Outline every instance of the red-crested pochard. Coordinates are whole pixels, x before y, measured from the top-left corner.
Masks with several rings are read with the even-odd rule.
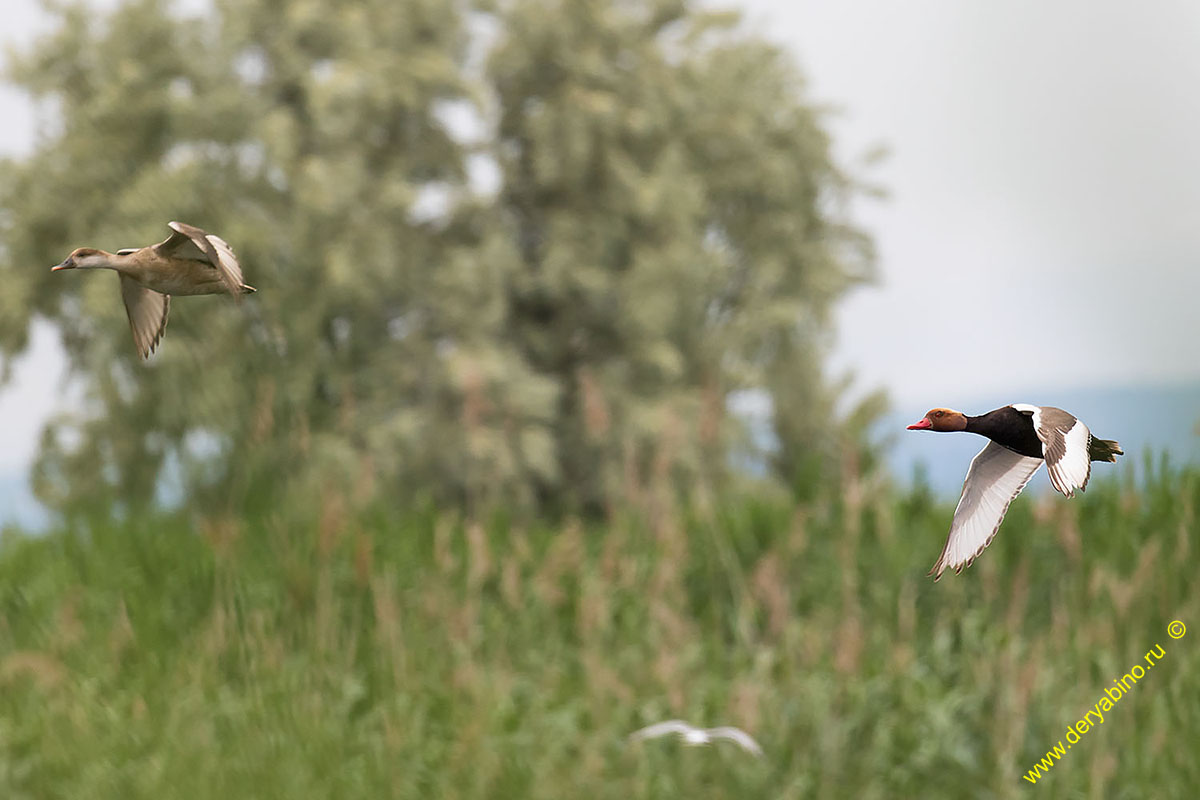
[[[929,573],[937,580],[948,567],[959,573],[973,562],[992,541],[1011,502],[1022,490],[1039,467],[1045,462],[1053,487],[1068,498],[1085,489],[1090,476],[1090,461],[1114,462],[1123,452],[1118,442],[1094,438],[1085,424],[1069,413],[1056,407],[1014,404],[973,417],[946,408],[935,408],[907,429],[944,432],[965,431],[982,435],[991,440],[972,461],[943,551]]]
[[[257,290],[245,284],[239,264],[230,246],[219,237],[187,224],[173,221],[168,224],[173,232],[165,241],[150,246],[118,250],[115,254],[91,248],[78,248],[52,270],[107,268],[119,272],[121,291],[138,353],[146,359],[161,339],[167,323],[171,295],[230,294],[237,297]]]

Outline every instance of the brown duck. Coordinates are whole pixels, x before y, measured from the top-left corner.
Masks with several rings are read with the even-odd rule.
[[[119,274],[122,295],[139,355],[146,359],[162,338],[167,322],[171,295],[231,294],[235,297],[254,292],[255,288],[244,283],[240,266],[230,246],[218,236],[184,223],[174,221],[167,223],[173,234],[161,242],[151,246],[118,250],[115,254],[92,248],[78,248],[52,270],[111,268]]]

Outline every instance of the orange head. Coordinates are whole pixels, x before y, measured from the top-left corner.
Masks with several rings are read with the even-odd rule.
[[[943,432],[961,431],[966,428],[967,420],[966,416],[960,412],[944,408],[936,408],[931,410],[917,423],[907,426],[907,430],[929,430]]]

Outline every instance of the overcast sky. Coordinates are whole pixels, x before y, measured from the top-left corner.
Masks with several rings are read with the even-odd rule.
[[[844,109],[832,127],[844,161],[880,141],[893,153],[875,174],[893,192],[890,201],[866,207],[861,215],[879,244],[882,286],[861,291],[842,306],[837,363],[854,367],[866,385],[884,384],[899,403],[935,406],[995,393],[995,406],[1018,400],[1013,391],[1200,378],[1200,4],[1190,0],[1160,0],[1154,3],[1011,0],[1001,3],[859,0],[745,1],[760,29],[792,48],[809,78],[812,97]]]
[[[1034,402],[1051,402],[1054,388],[1200,379],[1200,4],[1192,0],[1159,0],[1149,3],[1076,0],[961,3],[950,0],[742,0],[752,27],[791,49],[809,81],[809,99],[841,109],[829,121],[840,159],[850,165],[875,145],[887,145],[892,155],[865,175],[890,189],[890,200],[864,203],[857,213],[878,244],[880,285],[859,290],[839,310],[835,366],[856,371],[861,387],[885,386],[899,405],[951,405],[994,395],[992,406],[1026,399],[1013,393],[1035,391]],[[16,382],[0,394],[0,474],[28,463],[42,418],[54,408],[60,364],[52,330],[40,330],[30,355],[19,363]],[[30,109],[20,95],[0,86],[0,153],[28,153],[34,133]],[[10,43],[29,38],[37,20],[35,0],[5,0],[1,40]]]

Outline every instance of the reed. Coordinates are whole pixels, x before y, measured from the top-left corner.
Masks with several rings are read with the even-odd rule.
[[[951,508],[920,494],[832,487],[801,503],[771,495],[714,496],[697,508],[668,503],[660,490],[615,512],[607,523],[570,520],[554,525],[366,505],[327,492],[309,508],[260,519],[198,521],[176,513],[119,524],[101,520],[34,538],[9,536],[0,550],[0,797],[187,798],[272,797],[638,798],[677,797],[1019,797],[1031,789],[1021,777],[1119,674],[1159,643],[1167,655],[1040,783],[1047,796],[1186,797],[1199,783],[1200,696],[1193,678],[1200,663],[1200,595],[1194,588],[1200,469],[1157,469],[1140,488],[1099,479],[1077,500],[1018,498],[996,542],[969,571],[934,584],[924,576],[945,535]],[[627,745],[625,735],[646,723],[672,717],[748,728],[767,754],[758,761],[733,748],[691,749],[666,740]],[[1164,630],[1175,618],[1195,631],[1175,641]]]

